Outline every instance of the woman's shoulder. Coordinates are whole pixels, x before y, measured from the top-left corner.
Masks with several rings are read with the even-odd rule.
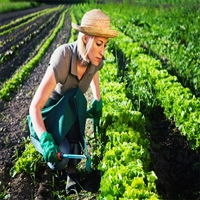
[[[62,53],[64,56],[70,53],[72,53],[72,52],[74,49],[76,45],[76,42],[71,43],[63,44],[57,47],[55,51],[58,52]]]

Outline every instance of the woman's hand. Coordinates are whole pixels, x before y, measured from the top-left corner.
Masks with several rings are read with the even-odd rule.
[[[102,99],[98,100],[100,101],[94,100],[93,100],[91,108],[87,110],[86,117],[88,118],[92,118],[94,133],[98,132],[99,126],[100,118],[102,115]]]
[[[55,142],[51,134],[47,132],[44,132],[41,136],[39,142],[40,140],[41,149],[42,147],[42,152],[45,162],[59,163],[58,162],[58,160],[57,153],[61,151],[60,150],[58,146],[54,144],[56,143]]]

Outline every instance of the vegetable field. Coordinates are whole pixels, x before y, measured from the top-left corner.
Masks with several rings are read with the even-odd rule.
[[[200,92],[200,9],[198,0],[158,1],[154,0],[148,1],[108,1],[100,4],[94,3],[70,5],[46,4],[23,10],[0,14],[0,152],[0,199],[46,199],[100,199],[104,200],[153,199],[175,199],[179,200],[200,199]],[[66,170],[59,172],[50,170],[30,142],[29,133],[26,118],[31,100],[45,72],[53,50],[61,44],[76,40],[78,33],[71,29],[71,21],[79,24],[83,14],[93,8],[101,9],[110,16],[112,25],[119,33],[118,37],[109,41],[105,55],[105,64],[100,73],[101,91],[103,102],[103,115],[101,121],[101,127],[98,134],[94,136],[90,120],[87,120],[86,129],[86,138],[91,156],[93,170],[90,175],[86,170],[84,161],[79,164],[78,171],[81,177],[82,188],[80,193],[67,196],[65,192],[66,176]],[[92,98],[90,90],[85,95],[90,105]]]

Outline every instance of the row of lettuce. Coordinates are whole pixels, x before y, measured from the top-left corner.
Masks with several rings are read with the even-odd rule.
[[[153,109],[155,105],[160,106],[165,109],[164,110],[165,115],[171,120],[174,120],[176,125],[180,131],[182,135],[186,137],[189,142],[191,149],[198,150],[200,145],[200,134],[199,130],[200,124],[200,119],[199,115],[200,107],[200,100],[194,96],[189,88],[183,87],[176,77],[169,74],[167,70],[162,68],[161,62],[143,53],[144,51],[138,43],[134,43],[131,38],[128,37],[121,33],[118,38],[112,42],[113,47],[119,49],[123,52],[126,59],[130,61],[127,65],[126,78],[128,93],[132,93],[132,94],[137,100],[135,104],[136,108],[141,108],[142,101],[146,106],[147,110],[143,110],[144,113],[148,112]]]
[[[200,146],[200,131],[199,133],[200,121],[199,113],[200,109],[200,99],[196,97],[188,87],[183,87],[177,76],[171,75],[163,66],[159,59],[156,59],[147,54],[146,50],[140,43],[144,41],[143,37],[140,42],[138,37],[136,42],[132,28],[136,26],[130,26],[130,23],[138,18],[131,14],[136,10],[131,11],[127,5],[121,4],[118,7],[118,13],[120,13],[120,18],[116,16],[116,13],[110,12],[112,5],[98,6],[107,13],[111,18],[116,29],[120,30],[117,38],[110,41],[112,47],[116,52],[120,52],[120,55],[123,59],[124,66],[120,66],[121,73],[123,81],[127,83],[126,88],[126,92],[132,99],[134,105],[134,109],[142,111],[142,113],[147,113],[156,106],[161,106],[164,110],[165,115],[171,120],[175,121],[176,126],[180,131],[182,135],[186,137],[189,142],[191,149],[198,150]],[[195,49],[194,53],[198,53],[199,45],[194,43],[200,40],[196,36],[196,26],[192,30],[187,33],[191,36],[187,40],[187,42],[193,44]],[[194,63],[196,71],[199,63],[199,56],[195,54],[197,59]],[[194,76],[199,74],[187,68],[186,69],[188,74],[192,74]],[[145,15],[144,19],[146,20],[146,12],[137,17],[141,18],[138,23],[143,19],[143,15]],[[120,31],[121,21],[122,20],[125,27],[122,28],[123,32]],[[170,53],[179,56],[176,51]],[[131,37],[126,34],[130,31],[133,34],[129,34]],[[131,15],[133,20],[131,22],[129,17]],[[199,17],[198,15],[195,25],[197,24]],[[125,12],[130,11],[129,15],[125,14]],[[185,54],[187,54],[188,50],[184,50]],[[81,9],[84,10],[88,8],[84,7]],[[128,16],[126,21],[124,16]],[[191,38],[193,32],[194,39]],[[187,25],[188,20],[185,20]],[[186,56],[189,60],[189,55]],[[143,21],[142,24],[147,23]],[[196,80],[193,76],[194,81]]]
[[[177,77],[169,73],[163,66],[159,59],[154,58],[147,54],[146,48],[141,45],[141,41],[136,42],[133,37],[128,36],[120,31],[119,25],[119,16],[117,17],[115,13],[111,12],[111,8],[107,5],[97,5],[113,19],[115,28],[119,30],[119,35],[116,39],[110,40],[108,50],[114,50],[115,56],[120,55],[123,59],[123,66],[116,66],[113,62],[108,69],[105,63],[105,73],[102,72],[101,78],[102,90],[105,108],[103,117],[106,122],[106,127],[102,133],[105,131],[109,139],[106,145],[103,159],[98,168],[103,171],[103,176],[101,182],[101,198],[111,199],[136,198],[135,187],[133,182],[132,188],[130,182],[134,180],[132,176],[129,183],[125,183],[127,179],[125,171],[131,170],[126,168],[128,163],[135,160],[133,159],[138,157],[135,154],[129,161],[128,150],[129,145],[131,149],[132,142],[124,143],[120,139],[124,135],[121,133],[127,129],[122,124],[130,124],[132,128],[136,122],[131,117],[130,110],[138,110],[147,113],[156,106],[162,107],[167,118],[174,121],[176,126],[180,132],[188,141],[191,149],[198,151],[200,144],[200,132],[199,134],[200,120],[199,114],[200,108],[200,101],[191,91],[188,87],[183,87]],[[199,47],[195,45],[194,52],[195,60],[191,66],[195,66],[195,70],[197,70],[196,65],[198,65],[199,60],[197,51]],[[96,7],[94,6],[89,7],[83,5],[81,8],[82,14],[86,11]],[[186,49],[184,54],[189,60],[191,51]],[[132,108],[129,105],[129,100],[125,103],[127,97],[124,92],[131,98]],[[124,83],[119,91],[117,84],[122,79]],[[118,13],[122,13],[123,16],[128,16],[121,12],[126,10],[121,8]],[[119,70],[117,75],[113,70],[112,66]],[[142,144],[137,144],[141,147],[148,147],[148,145]],[[148,159],[143,160],[141,156],[142,163],[148,163]],[[124,21],[124,24],[129,24],[131,21]],[[126,26],[126,31],[128,31],[131,26]],[[119,74],[124,76],[115,79]],[[194,45],[196,41],[192,40],[191,43]],[[140,131],[140,138],[144,139]],[[138,196],[139,200],[145,197]],[[191,61],[185,60],[186,64]],[[105,79],[106,84],[102,83]],[[107,60],[110,57],[106,55]],[[125,196],[129,194],[134,196]],[[131,154],[135,151],[132,149]],[[172,54],[177,53],[172,51]],[[122,127],[122,132],[119,131]],[[146,183],[146,190],[148,188]],[[125,152],[126,156],[122,153]],[[106,80],[106,74],[108,78]],[[109,103],[113,105],[111,107]],[[141,119],[137,121],[143,121]],[[137,176],[141,177],[141,174]],[[144,191],[140,193],[144,194]]]
[[[106,60],[103,68],[100,72],[101,91],[103,102],[103,114],[101,124],[101,128],[97,137],[101,142],[100,151],[99,149],[93,150],[102,152],[103,157],[101,161],[98,165],[98,169],[101,171],[102,175],[100,186],[100,193],[98,199],[154,199],[158,199],[162,198],[158,194],[155,181],[157,180],[156,174],[152,171],[150,171],[150,166],[151,160],[149,152],[150,143],[146,137],[145,126],[145,119],[141,112],[133,111],[131,100],[127,98],[125,93],[126,87],[126,83],[120,83],[118,76],[118,64],[115,57],[111,52],[107,51],[105,56]],[[76,6],[72,11],[74,14],[72,18],[76,24],[80,19],[84,12],[83,6]],[[92,152],[92,155],[98,153]]]
[[[107,59],[103,68],[100,73],[101,80],[102,96],[104,104],[103,109],[103,114],[100,135],[106,134],[107,138],[103,153],[103,158],[98,167],[98,168],[103,174],[100,185],[100,194],[99,199],[160,199],[156,189],[156,185],[155,182],[157,178],[154,172],[150,171],[150,167],[149,167],[151,160],[149,152],[150,143],[146,137],[145,128],[145,120],[141,112],[133,111],[131,102],[125,95],[126,85],[122,83],[121,84],[117,78],[116,80],[118,69],[117,63],[113,54],[107,52],[106,57]],[[105,136],[104,141],[105,143]]]
[[[200,74],[199,70],[200,62],[200,34],[199,30],[200,24],[200,8],[198,3],[196,2],[181,1],[180,4],[174,5],[168,5],[164,4],[164,6],[156,7],[139,6],[135,5],[131,7],[122,3],[114,9],[117,11],[111,14],[112,21],[119,30],[147,49],[147,53],[157,59],[161,60],[165,68],[172,74],[178,77],[183,86],[189,87],[196,96],[200,96]]]
[[[167,70],[163,69],[161,62],[143,53],[144,49],[141,48],[139,43],[134,43],[131,38],[122,34],[113,42],[113,46],[121,50],[124,54],[126,59],[130,61],[127,67],[128,68],[127,73],[125,76],[126,77],[134,96],[139,96],[141,102],[141,98],[144,97],[144,102],[148,103],[150,109],[156,104],[164,108],[164,113],[169,119],[174,120],[176,125],[179,129],[182,135],[186,137],[189,142],[191,148],[197,150],[200,145],[200,135],[199,131],[200,123],[199,113],[200,107],[200,100],[194,96],[190,89],[182,86],[177,77],[169,74]],[[137,92],[135,86],[136,85],[140,87],[140,88]],[[123,44],[129,43],[129,46]]]
[[[111,7],[108,5],[98,5],[98,7],[108,14],[114,22],[115,28],[119,30],[119,35],[117,38],[110,41],[112,48],[116,52],[120,52],[123,58],[124,67],[120,66],[124,78],[123,81],[127,83],[126,88],[127,93],[132,95],[135,99],[132,99],[132,102],[136,102],[134,109],[140,110],[142,100],[146,105],[147,109],[151,109],[156,105],[160,106],[164,108],[164,112],[169,119],[174,120],[182,135],[186,137],[189,142],[191,149],[198,150],[200,143],[200,132],[199,134],[200,120],[199,114],[200,108],[200,99],[195,97],[188,87],[183,87],[176,76],[171,75],[166,69],[163,69],[162,63],[158,60],[147,54],[145,49],[141,47],[141,43],[136,41],[132,38],[121,32],[118,27],[121,18],[117,17],[115,13],[111,12]],[[119,13],[127,12],[128,7],[126,6],[127,9],[123,9],[124,4],[119,4]],[[82,6],[82,11],[91,9],[95,6],[87,7],[89,6]],[[123,24],[130,24],[128,20]],[[131,27],[127,27],[126,30],[131,29]]]
[[[57,25],[52,31],[51,34],[44,42],[40,47],[36,55],[25,64],[19,68],[13,76],[4,83],[0,91],[0,99],[9,100],[10,100],[11,97],[11,93],[17,91],[22,85],[25,80],[29,77],[31,72],[35,66],[39,63],[40,60],[43,56],[47,50],[50,44],[52,43],[56,36],[59,31],[60,31],[64,24],[65,18],[66,13],[69,11],[69,8],[65,9],[63,7],[59,7],[59,9],[61,12],[61,14],[58,20],[59,23]]]
[[[156,106],[162,107],[167,118],[174,121],[176,126],[182,135],[187,138],[191,149],[198,151],[200,144],[200,135],[199,131],[200,123],[200,119],[198,114],[200,109],[200,103],[199,99],[195,97],[189,88],[183,87],[177,77],[170,74],[163,66],[159,59],[153,58],[142,45],[143,40],[133,38],[133,33],[129,35],[121,31],[119,21],[124,18],[121,16],[127,16],[127,9],[123,9],[124,4],[118,6],[119,12],[111,12],[112,8],[108,5],[98,5],[98,7],[108,14],[113,20],[115,28],[119,30],[119,36],[109,42],[108,51],[113,51],[115,57],[107,52],[106,56],[106,62],[103,70],[101,70],[101,85],[104,104],[102,128],[101,134],[106,133],[107,141],[103,154],[102,162],[98,165],[103,174],[100,189],[100,199],[130,199],[161,198],[156,195],[155,178],[152,182],[146,177],[148,173],[149,160],[147,155],[149,145],[146,142],[145,131],[137,129],[136,124],[138,124],[140,128],[145,127],[145,123],[141,125],[142,119],[140,114],[131,110],[139,110],[145,113],[150,113],[152,109]],[[76,13],[77,20],[80,24],[81,13],[97,7],[96,5],[82,5]],[[130,25],[125,27],[126,32],[131,31],[130,20],[126,20],[123,24]],[[137,166],[141,165],[145,176],[137,172]],[[118,66],[113,59],[124,59],[119,63],[124,66]],[[189,59],[190,55],[186,48],[184,56]],[[141,148],[147,150],[146,153],[137,157],[141,152]],[[195,46],[195,58],[197,58],[197,50],[199,47]],[[134,147],[139,150],[139,154],[135,153]],[[139,143],[138,137],[144,142]],[[119,54],[123,58],[116,58]],[[195,39],[190,42],[195,44]],[[194,37],[196,34],[194,26]],[[131,142],[132,134],[134,139]],[[117,13],[122,15],[116,16]],[[140,188],[138,192],[136,188]],[[129,176],[129,171],[132,176]]]
[[[26,15],[10,22],[1,26],[0,27],[0,36],[8,34],[15,30],[16,30],[23,27],[24,25],[28,24],[33,21],[34,21],[39,18],[45,15],[54,13],[56,11],[60,9],[60,6],[53,8],[49,8],[36,12]]]
[[[38,13],[33,13],[35,17],[32,18],[24,23],[21,23],[21,20],[24,18],[27,19],[28,16],[32,17],[32,14],[29,15],[21,18],[18,18],[19,20],[16,20],[16,24],[19,21],[20,23],[18,26],[14,26],[14,27],[3,32],[12,32],[14,28],[18,29],[26,24],[27,24],[34,21],[34,23],[23,29],[23,33],[25,33],[26,35],[19,40],[15,45],[11,45],[14,39],[12,36],[5,40],[1,41],[1,38],[0,40],[0,44],[3,48],[3,46],[7,46],[6,50],[4,52],[0,53],[0,67],[10,60],[14,58],[19,54],[19,50],[23,48],[24,46],[29,45],[29,42],[33,40],[35,38],[54,21],[54,23],[56,18],[60,13],[61,11],[60,6],[52,9],[47,9]],[[19,30],[18,36],[19,35],[23,34]],[[4,80],[9,77],[4,76]],[[15,23],[8,23],[10,24],[6,24],[6,25],[13,24]],[[33,31],[29,32],[31,28]],[[1,25],[0,29],[3,27]]]

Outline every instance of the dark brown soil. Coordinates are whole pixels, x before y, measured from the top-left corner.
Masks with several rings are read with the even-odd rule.
[[[161,108],[159,108],[155,115],[151,116],[151,127],[148,131],[150,132],[149,139],[151,143],[151,148],[150,152],[152,157],[152,169],[156,174],[158,178],[157,183],[157,187],[158,193],[162,195],[163,199],[183,200],[196,200],[200,199],[200,155],[198,152],[191,150],[187,141],[182,135],[181,137],[179,130],[175,126],[174,122],[166,119]]]
[[[32,57],[36,54],[39,49],[40,45],[45,41],[45,37],[48,37],[51,33],[57,22],[60,16],[61,11],[57,11],[57,12],[44,15],[40,17],[18,29],[14,30],[10,33],[0,36],[0,41],[4,42],[3,43],[3,44],[0,48],[0,54],[5,55],[5,51],[7,55],[8,54],[0,64],[0,82],[4,82],[6,79],[10,78],[15,71],[26,62],[27,62],[27,58]],[[53,6],[42,6],[44,9]],[[30,9],[30,13],[33,12],[33,9]],[[47,20],[53,17],[50,22]],[[41,9],[35,8],[37,13],[37,11]],[[40,29],[41,25],[43,28]],[[20,13],[22,16],[22,11]],[[5,14],[3,16],[5,19]],[[17,50],[12,50],[12,49],[16,49]],[[11,13],[9,13],[10,17]],[[55,14],[54,18],[53,14]],[[44,23],[47,22],[47,24]]]
[[[28,79],[16,93],[12,94],[13,98],[8,102],[0,100],[0,180],[7,189],[7,193],[11,195],[11,200],[29,200],[33,199],[38,200],[50,200],[59,198],[53,197],[52,184],[54,184],[54,189],[61,194],[64,194],[66,178],[66,171],[56,173],[50,170],[47,166],[42,167],[37,175],[36,173],[35,184],[31,177],[23,173],[19,174],[14,178],[10,178],[9,171],[14,164],[14,160],[15,150],[17,149],[20,156],[24,149],[22,144],[23,138],[27,138],[29,135],[26,119],[30,103],[36,89],[44,74],[51,55],[57,45],[62,44],[67,42],[70,36],[70,16],[67,12],[64,28],[59,33],[41,61],[35,68]],[[196,200],[200,199],[200,157],[199,153],[191,151],[185,138],[181,137],[173,122],[167,120],[163,114],[162,108],[151,118],[151,124],[148,128],[149,133],[148,137],[151,143],[151,147],[150,152],[152,156],[152,168],[158,176],[157,187],[159,194],[165,199],[192,199]],[[83,188],[79,195],[79,199],[95,199],[98,193],[100,178],[98,171],[93,171],[92,174],[82,174],[82,180]],[[0,15],[0,25],[16,18],[46,7],[32,9],[28,12],[27,10],[8,14]],[[44,40],[44,34],[41,33],[38,37],[38,41]],[[23,51],[33,51],[29,45]],[[23,62],[27,62],[27,57],[22,55]],[[89,196],[86,192],[91,191]],[[0,186],[0,193],[3,191]],[[54,21],[54,26],[57,24]],[[77,196],[73,198],[78,199]]]

